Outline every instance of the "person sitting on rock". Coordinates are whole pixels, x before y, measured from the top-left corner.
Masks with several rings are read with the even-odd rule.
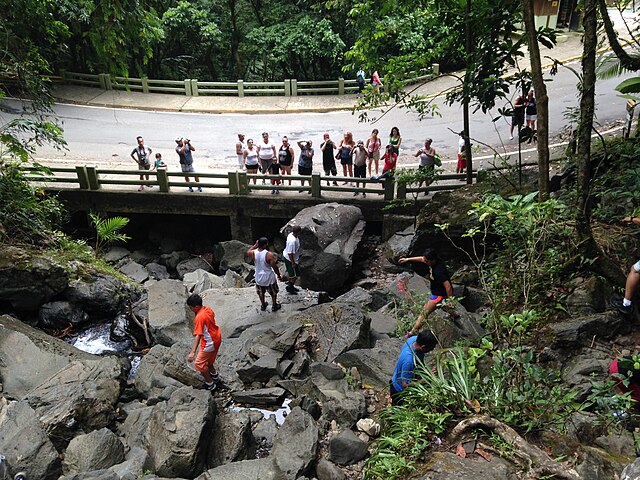
[[[444,263],[439,260],[436,251],[431,248],[427,248],[423,256],[404,258],[399,258],[399,263],[414,262],[421,264],[426,264],[428,268],[428,277],[430,280],[430,287],[431,293],[428,301],[423,307],[423,312],[418,317],[414,327],[405,336],[410,337],[418,333],[422,327],[423,323],[428,317],[444,299],[453,296],[453,288],[450,279],[450,275]]]
[[[215,315],[212,309],[207,306],[203,306],[203,302],[201,296],[197,294],[192,294],[188,298],[186,303],[190,310],[196,314],[194,321],[194,343],[192,349],[187,358],[187,362],[191,362],[195,359],[194,369],[203,375],[205,382],[202,386],[203,389],[212,391],[216,388],[219,376],[213,365],[216,359],[221,343],[221,335],[220,330],[215,321]],[[196,358],[196,352],[200,346],[199,351]]]
[[[248,256],[254,259],[256,288],[261,304],[261,310],[265,311],[268,305],[265,299],[265,294],[269,293],[272,299],[272,311],[274,312],[280,309],[282,305],[277,302],[278,286],[278,282],[281,278],[274,254],[267,250],[269,240],[265,237],[261,237],[246,252]]]
[[[611,305],[619,311],[624,317],[631,317],[632,313],[632,300],[640,282],[640,260],[632,265],[626,279],[624,299],[620,300],[613,297],[610,301]],[[628,216],[622,219],[622,223],[632,223],[636,225],[640,225],[640,217]]]
[[[402,399],[400,394],[409,384],[413,378],[416,365],[418,361],[422,362],[425,354],[434,349],[437,344],[437,340],[431,331],[425,330],[416,336],[412,336],[405,341],[395,367],[393,375],[390,384],[390,390],[392,405],[395,406],[402,404]]]
[[[631,356],[625,356],[623,357],[614,359],[610,365],[609,370],[610,375],[617,377],[619,381],[615,386],[623,393],[630,392],[630,397],[637,402],[640,402],[640,362],[636,361],[639,359]]]

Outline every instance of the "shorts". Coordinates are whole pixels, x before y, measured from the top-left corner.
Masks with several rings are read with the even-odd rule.
[[[261,172],[264,173],[268,172],[271,165],[273,161],[273,156],[272,158],[266,159],[259,159],[259,162],[261,166]]]
[[[312,175],[312,167],[304,167],[299,165],[298,168],[298,174],[300,175],[304,175],[308,176]]]
[[[458,157],[457,168],[458,170],[462,170],[466,169],[466,164],[467,164],[466,160],[466,156],[464,154],[458,153]]]
[[[149,170],[151,165],[149,164],[151,163],[139,163],[138,165],[138,169],[141,170]]]
[[[359,178],[365,178],[366,176],[366,172],[367,168],[366,165],[359,166],[355,165],[357,166],[354,166],[354,177]]]
[[[323,168],[325,175],[329,175],[331,174],[334,176],[338,175],[337,174],[337,170],[335,162],[336,161],[332,158],[327,160],[323,160]]]
[[[633,269],[638,273],[640,273],[640,260],[633,264]]]
[[[340,165],[352,165],[353,161],[352,157],[350,156],[349,156],[346,158],[341,157],[340,163],[342,164]]]
[[[280,167],[281,165],[277,163],[272,163],[269,167],[269,173],[274,175],[278,175],[280,172]]]
[[[193,165],[194,164],[180,164],[183,173],[188,173],[195,172]]]
[[[199,351],[196,358],[194,365],[195,370],[201,373],[207,372],[214,363],[217,357],[218,352],[221,342],[221,340],[214,339],[214,351],[210,352],[204,352],[201,348]]]
[[[287,273],[289,277],[300,277],[299,266],[297,263],[294,267],[289,259],[285,258],[284,259],[285,265]]]
[[[526,121],[530,121],[534,122],[537,121],[537,114],[533,114],[535,115],[526,115],[525,117]]]
[[[255,172],[257,171],[259,167],[258,164],[246,164],[245,166],[247,170],[247,171],[251,170]]]
[[[373,151],[375,152],[369,152],[369,159],[372,160],[379,161],[380,159],[380,151],[378,150]]]
[[[431,294],[429,297],[429,301],[431,301],[435,303],[435,304],[439,304],[445,297],[443,296],[439,296]]]
[[[512,118],[511,125],[514,126],[522,126],[524,122],[524,116],[522,115],[513,115]]]
[[[256,290],[259,294],[263,294],[276,295],[279,291],[278,285],[276,281],[274,283],[268,286],[264,286],[258,285],[256,283]]]

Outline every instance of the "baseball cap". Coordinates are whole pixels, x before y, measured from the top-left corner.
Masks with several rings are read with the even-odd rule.
[[[329,137],[329,134],[328,133],[324,133],[323,136],[324,138]]]
[[[178,143],[183,140],[183,137],[180,136],[175,139],[176,143]]]
[[[364,145],[364,144],[363,140],[358,140],[357,144],[360,145]]]

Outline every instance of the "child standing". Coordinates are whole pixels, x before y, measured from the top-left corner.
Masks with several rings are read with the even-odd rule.
[[[277,185],[278,187],[281,183],[280,168],[279,159],[277,155],[271,163],[268,168],[268,173],[271,175],[277,175],[280,177],[276,179],[271,179],[271,185],[273,186]],[[273,194],[278,194],[280,193],[279,189],[274,189],[270,192]]]
[[[367,171],[367,151],[364,145],[363,140],[359,140],[353,154],[354,174],[355,178],[365,178]],[[362,196],[366,198],[366,193],[362,191]],[[356,188],[359,187],[359,183],[356,181]],[[357,196],[359,192],[355,192],[353,196]],[[363,183],[363,188],[365,188],[366,183]]]
[[[160,153],[156,153],[155,156],[155,160],[156,158],[153,169],[163,168],[166,168],[167,166],[163,161]]]
[[[201,373],[205,381],[202,386],[202,389],[213,391],[216,387],[219,376],[213,365],[217,356],[221,343],[221,335],[220,330],[215,321],[215,314],[211,308],[203,305],[201,296],[197,294],[192,294],[187,300],[187,305],[191,311],[195,313],[193,333],[195,337],[193,347],[187,358],[188,363],[195,360],[194,369]]]

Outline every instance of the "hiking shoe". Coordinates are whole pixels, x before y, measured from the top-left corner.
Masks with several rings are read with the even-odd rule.
[[[193,192],[194,191],[192,187],[189,187],[188,190],[189,192]]]
[[[211,383],[210,384],[205,382],[202,384],[201,389],[211,391],[215,390],[215,389],[217,385],[215,381]]]
[[[610,304],[616,309],[617,309],[620,314],[626,317],[628,317],[632,315],[632,305],[626,306],[623,305],[623,301],[618,299],[612,298],[611,297]]]
[[[202,192],[202,187],[198,187],[198,192]]]
[[[261,307],[261,311],[266,311],[267,307],[268,307],[268,303],[267,302],[263,302],[265,303],[262,303]]]
[[[277,191],[273,190],[272,189],[271,194],[275,194],[276,192]]]
[[[277,303],[274,303],[272,307],[272,312],[275,312],[281,309],[282,307],[282,305]]]
[[[220,377],[219,373],[215,372],[217,373],[213,374],[210,373],[212,379],[214,383],[216,383],[218,382]]]
[[[289,294],[294,294],[294,295],[298,293],[298,289],[297,289],[292,285],[288,284],[290,285],[287,285],[286,290]]]

